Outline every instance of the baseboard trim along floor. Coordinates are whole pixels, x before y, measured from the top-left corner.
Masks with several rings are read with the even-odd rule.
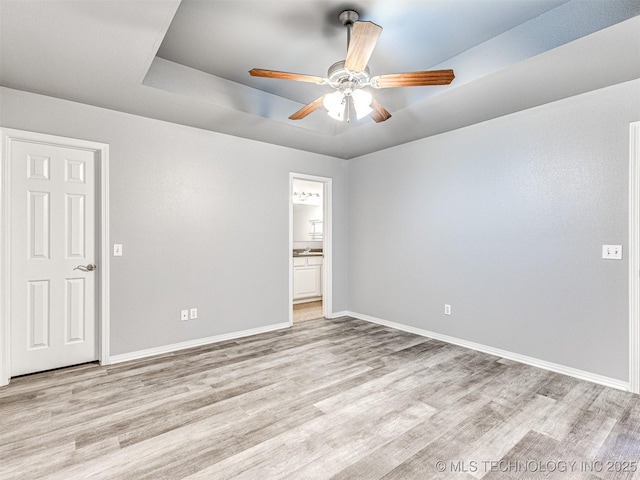
[[[637,463],[640,440],[640,396],[454,344],[356,318],[306,320],[289,328],[108,366],[93,363],[18,377],[0,391],[0,478],[4,480],[44,479],[53,480],[83,479],[106,480],[206,479],[423,480],[449,479],[462,480],[542,479],[639,480]]]
[[[177,351],[240,338],[265,333],[290,327],[290,323],[286,322],[246,330],[197,339],[187,341],[158,347],[116,355],[110,357],[110,364],[114,364],[164,354],[171,353]]]
[[[489,354],[557,373],[563,374],[569,376],[579,379],[629,392],[629,383],[627,382],[581,370],[508,351],[434,332],[403,324],[378,318],[368,315],[355,312],[347,311],[344,315],[414,334],[426,337]]]
[[[608,377],[508,351],[407,325],[351,311],[343,311],[332,314],[329,318],[334,319],[347,316],[406,332],[430,338],[503,358],[579,379],[625,391],[629,391],[629,383],[624,381]],[[288,322],[236,332],[187,341],[158,347],[116,355],[110,357],[110,364],[119,363],[173,352],[186,349],[273,331],[291,327]]]
[[[132,352],[110,356],[109,360],[109,364],[114,364],[170,353],[186,349],[245,337],[287,328],[291,326],[288,322],[285,322],[252,329],[214,336],[191,340]],[[327,318],[334,319],[349,315],[348,311],[341,311],[333,314]]]

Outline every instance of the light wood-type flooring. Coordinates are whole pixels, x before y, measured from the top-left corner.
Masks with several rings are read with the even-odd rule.
[[[89,479],[331,479],[513,479],[546,478],[619,479],[640,478],[640,396],[568,377],[430,339],[345,317],[340,319],[306,321],[283,330],[106,367],[86,365],[13,379],[9,386],[0,388],[0,476],[1,480],[50,478],[70,480]]]
[[[304,321],[317,319],[323,317],[322,306],[322,300],[318,301],[296,304],[293,305],[293,322],[298,323]]]

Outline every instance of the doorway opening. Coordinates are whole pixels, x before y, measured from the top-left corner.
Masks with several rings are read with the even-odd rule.
[[[290,284],[289,293],[290,315],[290,324],[326,317],[330,315],[331,307],[331,179],[302,174],[290,173],[290,185],[289,272]]]

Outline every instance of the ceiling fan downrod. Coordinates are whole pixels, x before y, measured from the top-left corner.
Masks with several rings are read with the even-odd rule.
[[[347,28],[347,51],[350,44],[353,25],[359,18],[359,14],[353,10],[345,10],[339,15],[339,19],[342,24]]]

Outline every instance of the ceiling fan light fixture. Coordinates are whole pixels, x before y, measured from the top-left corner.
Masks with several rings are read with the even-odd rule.
[[[347,51],[346,58],[333,64],[329,69],[326,78],[310,75],[254,68],[248,72],[252,76],[313,83],[329,86],[337,91],[333,93],[321,96],[304,106],[288,118],[292,120],[301,120],[324,105],[330,117],[340,121],[346,119],[348,123],[353,109],[358,120],[368,115],[377,123],[383,122],[391,118],[391,114],[367,91],[359,90],[364,87],[384,88],[449,85],[455,77],[453,70],[421,71],[371,76],[367,65],[382,31],[382,27],[370,21],[360,21],[358,13],[353,10],[344,10],[339,17],[340,22],[347,28]]]
[[[323,99],[323,104],[328,113],[330,117],[343,122],[346,103],[344,93],[337,91],[330,94],[326,94]]]
[[[355,89],[351,94],[356,115],[357,119],[359,120],[370,114],[373,110],[371,107],[371,105],[373,98],[371,93],[360,89]]]
[[[338,121],[344,121],[344,109],[341,111],[328,112],[328,115],[332,118]]]

